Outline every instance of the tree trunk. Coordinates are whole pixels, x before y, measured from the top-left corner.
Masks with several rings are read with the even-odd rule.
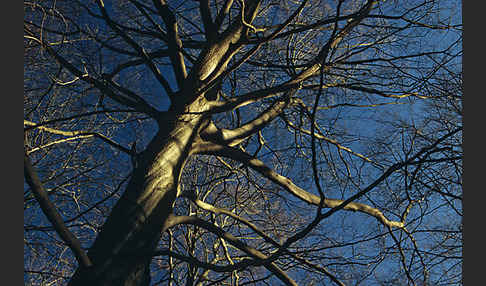
[[[81,285],[105,285],[122,286],[149,285],[150,281],[149,268],[151,255],[144,256],[140,254],[153,252],[164,230],[164,225],[172,210],[173,204],[176,198],[181,171],[189,155],[191,146],[204,119],[201,114],[188,114],[188,112],[201,111],[205,103],[203,96],[183,109],[187,112],[169,112],[172,116],[165,121],[159,121],[159,131],[147,148],[139,157],[137,166],[134,171],[125,191],[113,209],[88,253],[93,265],[90,269],[78,269],[68,285],[74,286]]]

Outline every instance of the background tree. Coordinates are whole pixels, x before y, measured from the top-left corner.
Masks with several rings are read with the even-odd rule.
[[[461,57],[462,26],[459,1],[284,1],[234,0],[167,1],[96,1],[25,1],[24,36],[25,51],[24,72],[24,175],[25,284],[34,285],[312,285],[333,283],[339,285],[461,285],[462,240]]]

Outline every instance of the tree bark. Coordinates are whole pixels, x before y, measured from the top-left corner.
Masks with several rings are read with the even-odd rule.
[[[169,115],[159,120],[159,131],[146,148],[137,159],[137,165],[123,195],[116,204],[88,253],[93,265],[88,269],[79,268],[69,282],[69,286],[88,285],[102,285],[133,286],[150,285],[150,274],[149,267],[152,256],[144,257],[139,253],[152,253],[165,229],[164,224],[171,213],[174,202],[177,196],[180,174],[187,159],[193,142],[204,120],[203,115],[192,113],[204,109],[205,102],[204,97],[201,97],[179,112],[170,110]]]

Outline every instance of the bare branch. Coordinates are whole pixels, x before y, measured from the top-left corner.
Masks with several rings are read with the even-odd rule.
[[[195,198],[188,198],[195,204],[202,209],[209,211],[216,214],[224,214],[246,225],[265,240],[278,248],[278,249],[282,249],[282,246],[277,242],[266,234],[259,228],[248,220],[232,212],[222,208],[219,208]],[[285,253],[289,255],[293,258],[306,265],[323,273],[331,279],[335,283],[341,286],[345,285],[340,281],[331,273],[324,267],[316,265],[301,257],[285,249]]]
[[[318,139],[323,140],[336,146],[336,147],[362,159],[375,165],[381,168],[383,167],[381,165],[362,154],[354,151],[348,147],[343,146],[336,140],[325,136],[320,129],[316,127],[317,132],[313,134],[314,137]],[[304,133],[304,134],[312,136],[311,132],[308,130],[301,128],[298,127],[288,119],[284,118],[284,120],[288,126],[297,131]]]
[[[222,24],[224,20],[224,19],[229,12],[231,7],[233,3],[233,0],[225,0],[223,7],[220,10],[215,20],[215,26],[219,29]]]
[[[332,199],[326,198],[322,204],[319,197],[304,190],[297,186],[288,178],[277,173],[267,166],[261,161],[236,148],[223,146],[212,143],[202,143],[197,146],[195,153],[227,157],[242,163],[256,171],[266,178],[282,187],[295,197],[309,204],[317,206],[322,205],[323,208],[340,209],[351,211],[357,211],[375,217],[378,221],[386,226],[402,228],[404,224],[403,222],[393,221],[387,219],[381,211],[366,204],[354,202],[356,195],[347,200]],[[382,181],[399,167],[395,166],[389,170],[373,184],[358,193],[362,194],[369,191],[375,187],[378,183]]]
[[[251,121],[235,129],[231,129],[218,128],[212,122],[201,135],[204,140],[208,140],[222,145],[235,146],[245,139],[261,130],[266,126],[274,119],[281,114],[290,102],[290,96],[286,95],[283,101],[277,101]]]
[[[210,43],[214,41],[216,39],[217,35],[217,30],[214,23],[213,22],[210,9],[210,1],[208,0],[200,0],[199,3],[199,7],[202,20],[204,27],[206,38]]]
[[[53,226],[56,231],[62,239],[69,247],[74,254],[80,265],[85,268],[92,266],[92,262],[83,249],[80,242],[65,225],[63,220],[56,207],[50,200],[47,193],[44,188],[33,167],[30,159],[28,155],[24,153],[24,175],[26,180],[39,204],[41,209]]]
[[[167,3],[163,0],[153,0],[153,2],[165,24],[167,31],[168,40],[167,42],[169,50],[170,55],[170,59],[173,67],[175,76],[180,89],[182,89],[185,80],[187,76],[187,73],[184,61],[184,57],[180,51],[182,48],[182,43],[179,37],[178,32],[177,22],[175,16],[170,10]]]
[[[153,62],[151,58],[148,55],[144,48],[139,45],[124,31],[120,29],[117,25],[109,16],[105,8],[102,0],[98,0],[97,2],[100,10],[105,20],[110,27],[119,35],[141,56],[145,63],[150,69],[157,79],[161,84],[163,86],[169,97],[173,97],[174,93],[169,84],[158,68]]]
[[[140,112],[145,113],[153,117],[158,117],[159,112],[139,96],[136,96],[135,101],[131,98],[121,96],[115,93],[105,81],[99,80],[94,78],[88,74],[82,72],[62,56],[57,53],[49,44],[34,37],[30,36],[23,36],[26,38],[32,39],[41,45],[50,55],[54,57],[59,64],[68,70],[73,74],[84,81],[93,85],[98,88],[101,92],[117,102],[128,107],[134,108],[136,110]]]
[[[197,217],[193,216],[172,216],[169,220],[170,222],[165,226],[170,227],[179,224],[188,224],[197,226],[203,228],[220,237],[224,239],[234,246],[252,257],[256,260],[264,260],[268,257],[266,255],[254,248],[248,245],[229,233],[211,223],[205,221]],[[297,283],[291,278],[282,270],[272,262],[273,263],[265,263],[264,266],[270,271],[274,274],[283,282],[287,285],[297,286]],[[252,264],[252,260],[247,260],[238,264],[239,267],[246,267]],[[236,266],[237,264],[232,265]]]
[[[34,127],[44,131],[54,134],[66,136],[70,136],[71,138],[64,139],[52,142],[40,147],[35,148],[27,151],[27,155],[28,154],[55,144],[62,143],[68,141],[86,138],[92,137],[96,137],[100,139],[119,150],[130,155],[134,155],[132,150],[122,146],[104,135],[96,132],[82,131],[65,131],[47,127],[40,125],[30,121],[24,120],[24,125]]]

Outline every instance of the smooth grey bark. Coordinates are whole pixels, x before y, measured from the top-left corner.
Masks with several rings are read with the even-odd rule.
[[[173,111],[159,120],[159,131],[139,157],[137,166],[134,171],[125,191],[114,207],[89,251],[88,254],[94,265],[88,269],[79,268],[69,283],[70,286],[85,285],[102,285],[133,286],[150,285],[150,273],[149,268],[152,256],[144,257],[139,254],[153,252],[164,230],[164,223],[172,212],[173,204],[177,196],[178,187],[181,171],[188,157],[193,142],[202,124],[205,120],[201,114],[190,114],[195,110],[204,110],[205,101],[203,96],[179,112]]]

